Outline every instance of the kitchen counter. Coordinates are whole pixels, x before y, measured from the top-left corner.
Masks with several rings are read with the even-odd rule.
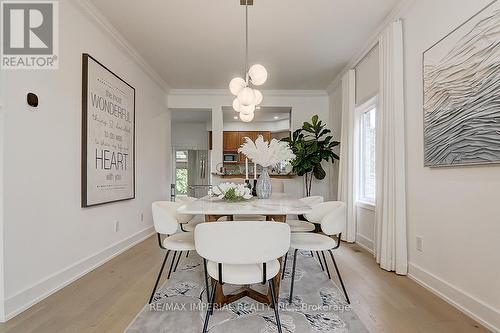
[[[212,175],[215,176],[226,179],[232,179],[230,178],[237,179],[245,179],[245,174],[224,174],[212,172]],[[294,174],[269,174],[271,178],[282,179],[293,179],[297,176]],[[249,178],[253,180],[253,175],[249,174]]]

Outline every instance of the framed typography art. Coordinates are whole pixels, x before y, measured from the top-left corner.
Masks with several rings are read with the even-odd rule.
[[[431,167],[500,163],[500,0],[491,2],[488,6],[436,43],[423,54],[424,128],[424,165]]]
[[[82,60],[82,184],[81,207],[87,207],[135,198],[135,89],[122,79],[91,56],[83,53]]]

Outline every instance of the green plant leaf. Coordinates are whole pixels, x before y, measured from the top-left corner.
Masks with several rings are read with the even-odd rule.
[[[313,172],[313,173],[316,179],[321,180],[325,178],[326,177],[326,173],[321,164],[318,164],[314,167]]]
[[[282,141],[289,142],[291,148],[296,157],[291,163],[294,172],[301,176],[309,173],[317,179],[321,180],[326,177],[326,173],[321,164],[324,161],[333,163],[340,158],[334,153],[332,149],[341,143],[337,141],[333,141],[333,135],[328,135],[332,133],[319,118],[318,115],[314,115],[309,122],[304,122],[301,128],[294,131],[290,139]]]
[[[318,115],[314,115],[311,120],[313,125],[314,125],[318,123]]]

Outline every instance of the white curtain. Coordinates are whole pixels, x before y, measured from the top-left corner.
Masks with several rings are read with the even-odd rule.
[[[355,201],[356,195],[355,191],[357,187],[355,183],[356,179],[354,171],[354,120],[355,98],[355,70],[350,70],[342,77],[342,120],[339,169],[338,196],[338,200],[345,202],[347,206],[347,223],[345,235],[342,235],[342,239],[351,242],[355,242],[356,232],[356,205]]]
[[[376,141],[376,223],[375,238],[376,260],[383,269],[405,275],[407,274],[407,245],[406,222],[406,193],[405,138],[405,122],[403,56],[403,44],[402,21],[395,21],[379,36],[380,62],[379,107],[377,110]]]

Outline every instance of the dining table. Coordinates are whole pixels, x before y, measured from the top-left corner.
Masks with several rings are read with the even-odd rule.
[[[285,223],[287,215],[303,215],[311,212],[312,208],[304,202],[293,196],[283,193],[273,193],[271,197],[267,199],[258,199],[254,197],[253,199],[237,202],[228,202],[222,199],[207,196],[194,201],[187,202],[176,210],[179,214],[202,215],[205,217],[205,222],[216,222],[221,220],[224,216],[226,221],[231,221],[238,215],[243,216],[258,215],[265,216],[266,221]],[[260,293],[249,286],[245,286],[237,292],[229,295],[224,294],[223,288],[217,288],[215,298],[216,305],[221,306],[228,304],[246,296],[265,304],[272,304],[272,298],[270,289],[266,294]],[[281,271],[272,279],[275,286],[276,294],[279,295],[280,285],[282,275]],[[279,258],[280,264],[283,258]]]

